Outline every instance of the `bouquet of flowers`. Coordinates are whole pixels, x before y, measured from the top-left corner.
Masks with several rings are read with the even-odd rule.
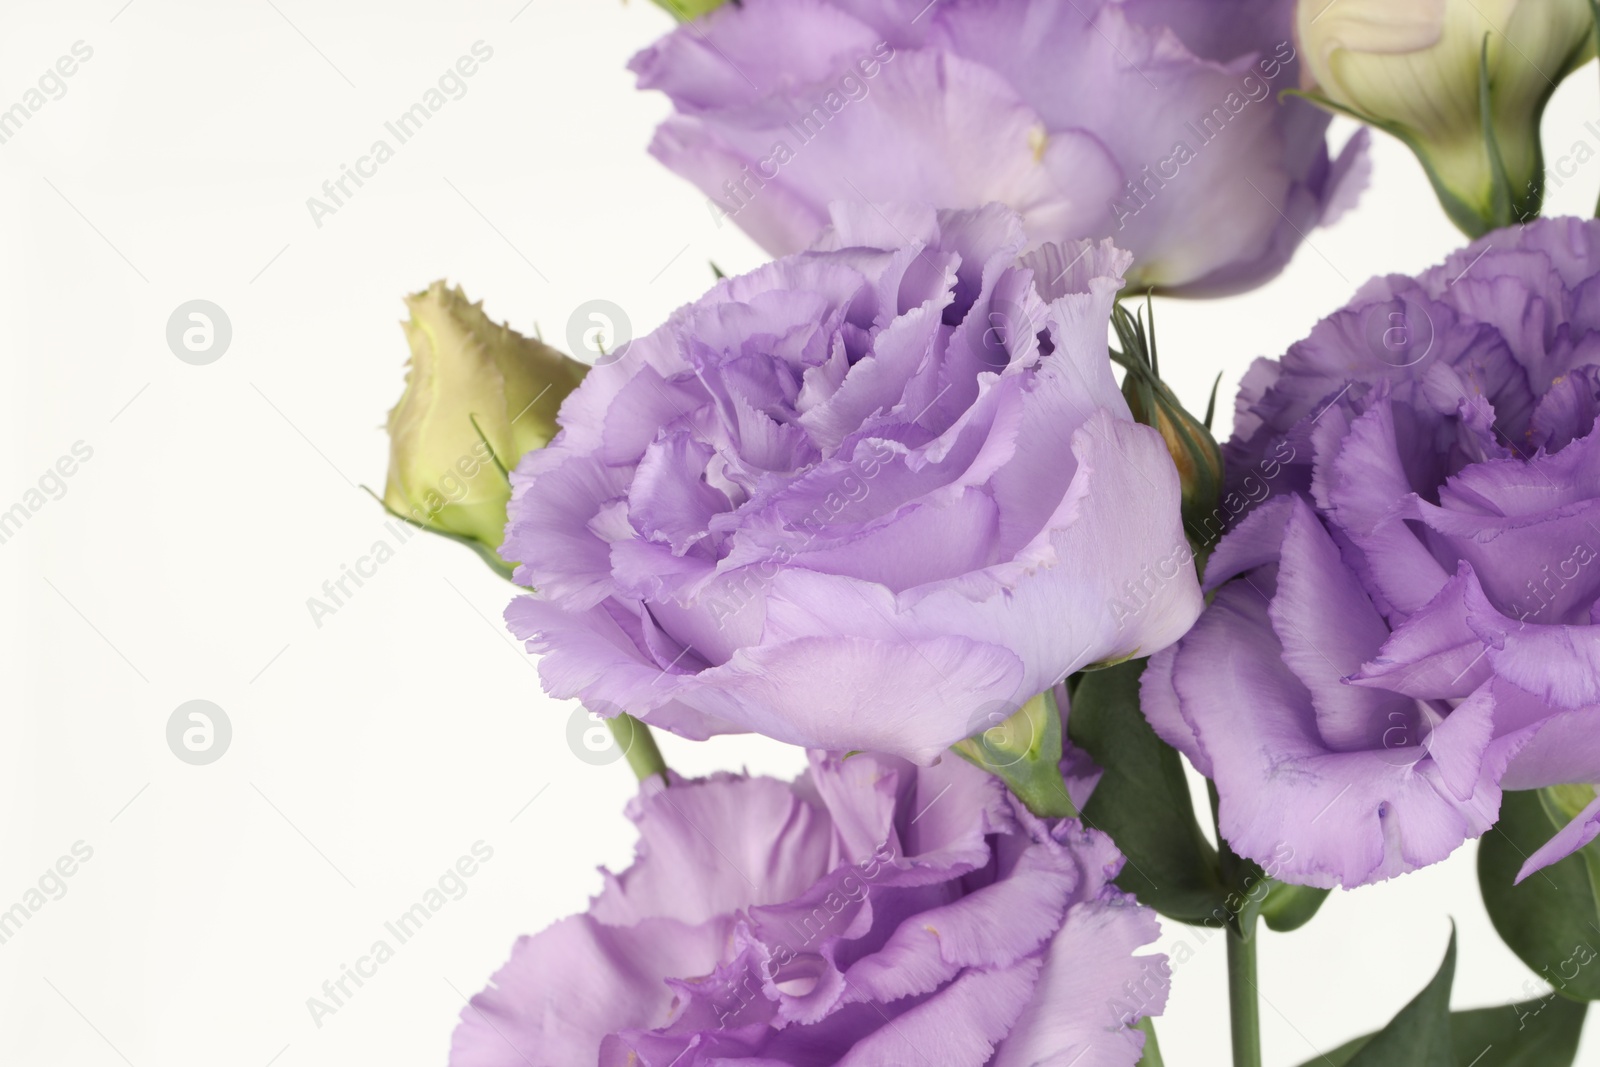
[[[1595,55],[1596,9],[1582,0],[660,0],[680,24],[631,63],[640,84],[672,102],[649,151],[703,192],[712,219],[740,227],[775,259],[689,300],[649,334],[575,358],[498,323],[444,282],[409,297],[407,389],[390,415],[391,461],[383,505],[408,522],[465,543],[517,587],[504,613],[551,695],[582,703],[568,729],[609,732],[637,775],[637,855],[582,912],[523,939],[462,1014],[450,1066],[1156,1065],[1172,963],[1151,949],[1164,918],[1226,939],[1234,1067],[1260,1067],[1258,930],[1291,931],[1313,919],[1326,897],[1427,867],[1477,837],[1483,902],[1507,945],[1555,986],[1554,998],[1453,1013],[1454,936],[1435,978],[1386,1025],[1312,1061],[1363,1067],[1573,1063],[1588,1000],[1600,998],[1600,910],[1600,221],[1540,217],[1544,171],[1537,122],[1556,84]],[[1335,222],[1367,185],[1368,126],[1405,143],[1469,244],[1421,275],[1373,278],[1278,359],[1258,359],[1243,380],[1226,442],[1162,380],[1153,299],[1238,293],[1273,278],[1314,228]],[[807,770],[792,781],[727,772],[689,779],[666,766],[651,731],[695,739],[747,731],[806,749]],[[1365,124],[1337,154],[1325,142],[1333,112]],[[1221,1052],[1167,1049],[1173,1063],[1223,1063]],[[1204,776],[1212,811],[1196,813],[1190,775]]]

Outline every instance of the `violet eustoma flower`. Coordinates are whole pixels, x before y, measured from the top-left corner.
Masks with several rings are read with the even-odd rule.
[[[1221,831],[1238,852],[1260,860],[1285,843],[1294,853],[1278,877],[1313,885],[1360,886],[1436,862],[1495,822],[1502,790],[1600,781],[1600,432],[1600,223],[1554,218],[1492,233],[1420,276],[1376,278],[1279,361],[1258,360],[1244,378],[1227,456],[1235,500],[1267,498],[1222,540],[1205,571],[1215,598],[1183,642],[1153,658],[1143,682],[1144,709],[1157,731],[1217,783]],[[1558,858],[1593,835],[1595,805],[1522,873]]]
[[[1079,1067],[1133,1067],[1145,1039],[1131,1024],[1164,1006],[1169,974],[1165,956],[1135,954],[1159,933],[1154,914],[1109,884],[1123,862],[1109,838],[1072,820],[1040,821],[1007,794],[997,779],[953,757],[924,770],[890,757],[813,755],[810,772],[794,783],[725,774],[669,787],[647,786],[629,809],[641,837],[633,867],[612,877],[589,908],[515,944],[510,960],[463,1012],[450,1057],[450,1067],[598,1064],[602,1067],[687,1067],[748,1061],[766,1067],[935,1063],[952,1067],[1010,1067],[1069,1062]]]
[[[641,88],[663,90],[676,108],[654,137],[651,153],[702,190],[718,226],[730,217],[765,249],[779,256],[805,248],[827,224],[832,200],[922,201],[946,208],[975,208],[996,200],[1020,211],[1033,244],[1108,237],[1135,254],[1129,284],[1202,296],[1248,289],[1279,273],[1307,231],[1337,215],[1363,185],[1364,131],[1333,163],[1324,144],[1328,117],[1303,100],[1278,98],[1299,83],[1292,0],[934,0],[744,0],[677,29],[632,60]]]
[[[954,213],[841,205],[826,246],[728,280],[590,373],[560,409],[561,434],[518,465],[503,555],[522,562],[516,580],[539,590],[507,608],[508,624],[537,653],[546,689],[608,716],[623,711],[689,737],[748,730],[809,748],[889,752],[923,763],[1084,666],[1164,648],[1192,624],[1202,603],[1179,517],[1179,480],[1160,434],[1132,421],[1107,359],[1107,319],[1128,258],[1108,244],[1043,249],[1024,265],[1021,221],[1001,206]]]

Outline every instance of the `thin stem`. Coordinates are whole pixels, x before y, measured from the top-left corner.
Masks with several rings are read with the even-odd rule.
[[[1257,960],[1254,916],[1250,916],[1247,927],[1237,935],[1230,931],[1227,937],[1227,957],[1229,984],[1230,1018],[1234,1067],[1262,1067],[1260,1039],[1260,1012],[1257,988]]]
[[[1230,923],[1226,938],[1229,987],[1230,1024],[1234,1067],[1262,1067],[1257,961],[1257,923],[1260,905],[1247,891],[1248,864],[1233,852],[1222,832],[1220,824],[1220,799],[1214,782],[1207,782],[1218,843],[1218,861],[1224,883],[1245,894],[1243,904]],[[1255,875],[1263,873],[1255,867]]]
[[[622,746],[629,765],[641,783],[653,775],[660,775],[663,784],[670,784],[665,762],[648,726],[639,720],[625,713],[606,720],[617,743]]]

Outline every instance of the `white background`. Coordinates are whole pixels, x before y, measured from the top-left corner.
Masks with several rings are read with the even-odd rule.
[[[634,784],[624,764],[588,767],[565,744],[566,706],[541,695],[532,664],[499,627],[507,588],[461,547],[418,535],[319,628],[305,602],[385,534],[380,509],[357,487],[382,485],[387,447],[380,426],[402,383],[401,295],[442,276],[463,284],[496,317],[560,343],[571,310],[593,297],[616,301],[643,332],[709,285],[708,259],[734,273],[764,259],[736,230],[714,226],[699,194],[644,154],[665,101],[635,92],[624,62],[670,23],[645,0],[420,2],[7,0],[0,21],[0,108],[8,107],[80,39],[94,55],[1,151],[0,511],[81,440],[94,455],[0,552],[0,910],[12,904],[80,839],[94,855],[0,952],[0,1063],[148,1067],[384,1064],[441,1067],[458,1010],[503,960],[514,937],[583,907],[599,864],[625,865],[633,836],[620,811]],[[1532,975],[1501,944],[1482,913],[1470,845],[1436,868],[1332,899],[1307,929],[1264,938],[1262,965],[1267,1062],[1289,1065],[1384,1022],[1435,970],[1454,916],[1461,932],[1458,1007],[1518,1000]],[[1218,368],[1226,401],[1250,357],[1278,354],[1373,273],[1422,269],[1459,244],[1408,154],[1379,140],[1373,193],[1336,229],[1319,232],[1275,284],[1231,301],[1160,304],[1161,353],[1180,394],[1198,405]],[[441,112],[336,213],[315,226],[305,204],[480,39],[494,55]],[[480,839],[494,858],[337,1013],[315,1026],[305,1004]],[[1161,1038],[1174,1067],[1226,1062],[1224,947],[1217,937],[1178,971]],[[164,341],[169,313],[195,297],[219,303],[233,322],[232,347],[209,367],[180,363]],[[165,745],[167,717],[194,697],[217,702],[234,724],[230,750],[210,767],[182,764]],[[748,737],[695,745],[666,739],[668,760],[686,774],[722,767],[791,774],[799,753]],[[1579,138],[1600,146],[1594,67],[1566,84],[1545,123],[1553,160]],[[1551,196],[1556,210],[1591,213],[1600,171],[1590,163]],[[1600,1065],[1600,1037],[1590,1034],[1582,1062]]]

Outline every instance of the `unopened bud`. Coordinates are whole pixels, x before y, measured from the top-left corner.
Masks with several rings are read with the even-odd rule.
[[[1124,380],[1123,392],[1135,420],[1156,429],[1165,442],[1180,476],[1182,515],[1187,530],[1201,529],[1205,521],[1215,515],[1222,494],[1223,466],[1221,450],[1206,426],[1187,411],[1164,383],[1150,375],[1129,373]]]
[[[1327,108],[1349,114],[1398,137],[1418,156],[1451,220],[1472,237],[1537,215],[1542,200],[1543,172],[1538,129],[1543,109],[1559,81],[1593,56],[1594,14],[1586,0],[1299,0],[1296,29],[1303,62],[1303,86],[1309,98]]]
[[[526,453],[544,446],[557,433],[556,414],[563,399],[580,383],[587,366],[490,319],[458,289],[437,281],[427,289],[405,298],[412,317],[403,325],[411,351],[404,393],[387,419],[391,445],[384,504],[401,517],[438,532],[461,538],[493,555],[502,542],[511,488],[506,474]]]

